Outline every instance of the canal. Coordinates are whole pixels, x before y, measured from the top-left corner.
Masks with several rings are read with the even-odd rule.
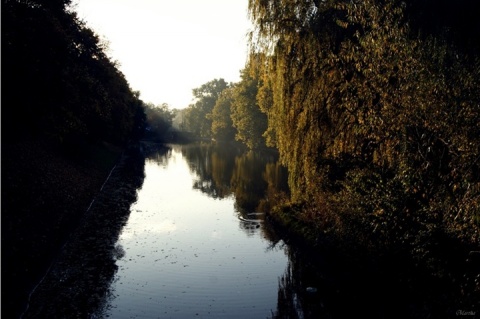
[[[92,204],[81,225],[66,244],[48,271],[32,292],[22,318],[273,318],[437,318],[456,317],[460,313],[476,319],[478,301],[473,301],[480,277],[465,277],[461,268],[457,277],[447,274],[441,263],[433,269],[412,263],[406,254],[385,258],[337,249],[335,245],[305,246],[303,242],[277,225],[272,225],[266,213],[277,200],[288,195],[287,173],[274,154],[241,150],[234,147],[207,144],[167,145],[143,144],[143,150],[135,149],[112,172],[102,191]]]

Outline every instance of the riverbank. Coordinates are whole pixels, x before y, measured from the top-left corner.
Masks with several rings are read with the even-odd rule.
[[[98,193],[110,171],[117,161],[123,150],[116,146],[104,143],[75,145],[68,148],[60,146],[46,139],[34,138],[2,144],[2,314],[12,318],[17,318],[25,308],[29,293],[39,281],[46,271],[84,215],[93,199]]]
[[[142,185],[144,177],[144,156],[139,145],[127,148],[103,185],[101,190],[75,230],[55,260],[55,262],[32,293],[22,318],[90,318],[107,301],[109,288],[117,269],[116,260],[125,254],[121,247],[115,246],[119,235],[129,216],[131,204],[136,200],[137,190]]]
[[[418,247],[393,245],[389,246],[373,240],[374,234],[366,233],[359,220],[339,220],[346,216],[337,216],[337,221],[318,223],[307,219],[305,206],[284,203],[276,206],[267,216],[267,220],[273,225],[280,237],[299,252],[307,256],[315,263],[316,255],[321,259],[316,261],[320,264],[325,256],[338,262],[340,275],[337,279],[337,285],[347,291],[357,284],[364,287],[366,296],[376,295],[384,303],[388,303],[390,299],[402,300],[407,311],[390,317],[423,318],[427,317],[438,318],[455,317],[460,311],[469,311],[479,315],[480,303],[480,256],[474,245],[459,242],[449,238],[431,236],[430,241]],[[391,282],[384,283],[371,281],[367,278],[385,278]],[[389,306],[379,302],[378,306],[389,310]],[[428,249],[422,257],[419,253]],[[397,291],[390,291],[392,287],[396,287]],[[385,293],[390,295],[383,301]],[[396,278],[392,283],[391,278]]]

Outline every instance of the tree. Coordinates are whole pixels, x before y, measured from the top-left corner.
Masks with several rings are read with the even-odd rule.
[[[479,44],[478,37],[473,36],[477,28],[467,29],[455,18],[443,27],[423,25],[410,10],[418,4],[393,0],[339,1],[249,0],[249,10],[255,29],[251,37],[251,61],[261,67],[262,81],[256,101],[268,116],[267,138],[278,148],[282,162],[289,169],[289,183],[294,201],[316,207],[337,203],[346,214],[355,215],[364,225],[391,235],[382,242],[398,242],[403,238],[419,238],[405,233],[405,229],[424,229],[425,225],[438,230],[447,224],[449,230],[471,242],[478,240],[475,225],[479,219],[478,197],[480,193],[479,166],[479,106],[480,88],[478,84],[480,60],[472,53]],[[453,40],[447,31],[451,25],[456,32],[463,29],[462,41]],[[419,37],[406,22],[412,22],[421,32]],[[415,222],[411,216],[412,210],[417,213]],[[326,212],[313,207],[316,212]],[[471,25],[473,20],[463,25]]]
[[[161,105],[156,106],[150,103],[144,105],[146,117],[147,130],[151,132],[157,138],[161,139],[166,137],[168,131],[172,126],[173,116],[173,112],[169,108],[168,104],[164,103]]]
[[[233,126],[231,115],[232,111],[231,110],[233,102],[233,94],[234,92],[232,86],[222,91],[213,109],[211,114],[212,126],[212,135],[216,140],[223,141],[233,141],[235,137],[236,130]]]
[[[186,118],[187,130],[200,137],[206,138],[210,138],[212,133],[211,129],[212,127],[212,120],[211,118],[213,109],[222,91],[226,89],[228,86],[224,79],[215,79],[202,85],[198,88],[192,90],[195,101],[195,103],[190,105],[186,114]]]
[[[104,54],[105,47],[96,34],[84,24],[69,7],[70,0],[54,0],[50,1],[8,1],[3,5],[2,58],[5,66],[1,75],[10,80],[2,83],[4,89],[2,115],[8,125],[3,127],[9,138],[20,138],[24,136],[46,136],[60,143],[67,143],[77,140],[108,140],[115,143],[123,144],[129,140],[133,131],[141,124],[134,121],[141,120],[139,98],[133,92],[124,76],[113,62]]]
[[[2,242],[8,243],[2,253],[9,261],[2,272],[11,278],[10,295],[2,304],[4,312],[16,318],[21,315],[32,287],[46,271],[53,255],[68,238],[68,233],[74,230],[91,200],[120,154],[118,150],[134,139],[138,139],[143,132],[145,116],[138,92],[133,92],[124,76],[104,52],[105,47],[96,34],[79,19],[70,4],[70,0],[13,0],[2,2],[2,149],[2,169],[6,174],[7,186],[2,189],[2,198],[9,198],[2,205],[2,220],[7,226],[2,228]]]
[[[259,83],[259,79],[253,74],[251,75],[246,69],[241,72],[241,81],[234,86],[233,90],[232,119],[233,125],[237,131],[235,138],[245,144],[251,149],[263,148],[266,147],[265,140],[263,136],[267,128],[267,117],[260,109],[257,103],[257,96]]]

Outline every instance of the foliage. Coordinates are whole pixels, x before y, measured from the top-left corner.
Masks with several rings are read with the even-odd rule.
[[[251,149],[265,148],[266,144],[263,135],[267,127],[267,119],[265,114],[260,109],[257,103],[256,97],[258,92],[259,80],[254,74],[250,74],[247,70],[241,70],[241,81],[234,86],[233,95],[232,113],[231,116],[233,124],[237,131],[235,138],[243,143]]]
[[[165,138],[167,134],[169,129],[171,129],[174,115],[173,112],[169,108],[168,104],[164,103],[162,105],[156,106],[152,104],[147,104],[144,106],[145,110],[147,127],[147,131],[151,132],[155,136],[158,138]]]
[[[238,83],[227,85],[223,79],[211,81],[192,91],[197,102],[189,106],[185,112],[185,124],[182,128],[201,138],[208,138],[212,137],[218,141],[233,141],[234,139],[241,142],[251,149],[267,148],[265,135],[267,128],[267,117],[264,111],[259,104],[258,99],[260,83],[262,83],[258,66],[253,63],[245,69],[240,71],[241,79]]]
[[[123,74],[117,69],[117,65],[108,58],[104,51],[105,46],[94,32],[86,26],[68,6],[71,1],[60,0],[56,1],[8,1],[2,5],[2,56],[3,66],[2,75],[5,80],[2,84],[3,91],[2,100],[3,130],[8,139],[13,139],[30,136],[46,135],[62,143],[66,143],[81,139],[90,141],[105,140],[121,144],[127,142],[134,134],[137,138],[143,130],[144,114],[137,93],[132,91]]]
[[[228,86],[224,79],[215,79],[202,85],[198,88],[192,90],[195,101],[195,103],[190,105],[186,113],[186,130],[199,137],[206,138],[210,138],[212,134],[211,130],[212,126],[212,118],[211,118],[213,109],[223,90],[225,90]]]
[[[2,2],[2,184],[2,231],[3,255],[7,261],[1,273],[10,279],[5,289],[9,291],[9,296],[2,301],[2,312],[18,318],[30,299],[32,287],[39,282],[71,233],[76,228],[114,165],[118,160],[126,144],[141,137],[144,131],[145,115],[139,93],[132,90],[115,62],[110,60],[105,53],[106,45],[100,41],[98,36],[81,21],[73,10],[70,0],[11,0]],[[135,165],[142,170],[143,165]]]
[[[233,125],[231,115],[232,111],[233,95],[234,92],[232,86],[222,91],[217,101],[216,102],[211,114],[212,125],[211,128],[212,132],[212,136],[218,141],[230,141],[234,140],[236,131]]]
[[[389,247],[400,245],[417,247],[434,233],[461,239],[467,243],[479,243],[478,231],[480,187],[479,161],[480,155],[480,58],[471,55],[478,43],[472,35],[475,30],[462,29],[466,42],[451,41],[446,27],[427,28],[430,21],[417,21],[412,9],[414,3],[391,0],[337,1],[249,0],[249,11],[256,28],[252,34],[250,63],[259,66],[262,80],[257,95],[258,104],[268,118],[267,141],[278,148],[282,162],[288,167],[292,201],[305,208],[299,217],[324,227],[356,225],[356,236],[363,234],[365,241],[384,243]],[[369,239],[369,232],[375,234],[383,233],[381,242],[373,234]],[[420,37],[409,27],[410,23],[415,25]]]

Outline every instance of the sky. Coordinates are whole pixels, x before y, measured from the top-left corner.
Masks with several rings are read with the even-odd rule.
[[[251,27],[247,14],[248,0],[76,0],[74,8],[80,18],[103,39],[110,43],[107,53],[111,59],[118,62],[122,71],[133,90],[140,91],[140,97],[144,102],[158,105],[166,102],[171,108],[184,108],[192,103],[192,90],[214,79],[222,78],[229,82],[239,82],[239,71],[244,68],[247,54],[247,34]]]

